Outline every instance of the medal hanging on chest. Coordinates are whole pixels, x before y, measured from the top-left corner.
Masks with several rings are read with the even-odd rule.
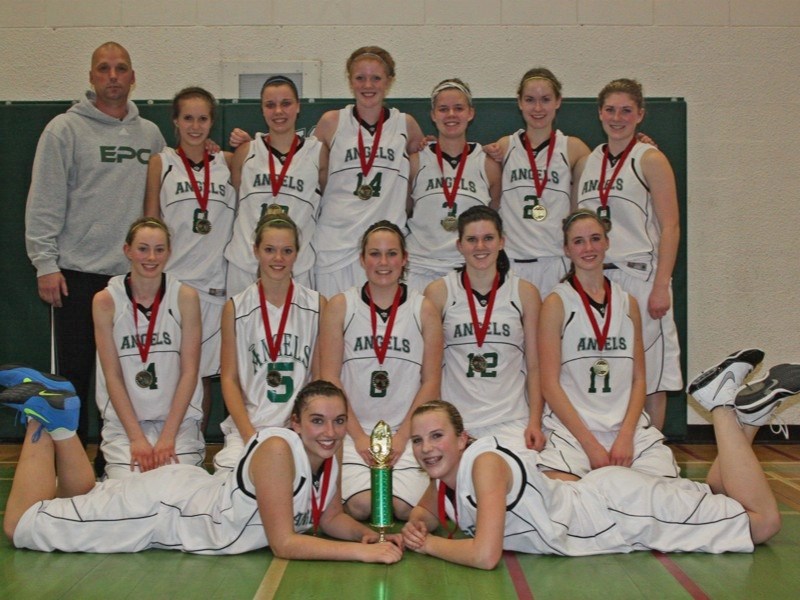
[[[597,214],[601,221],[605,222],[606,230],[610,232],[612,224],[610,208],[608,205],[611,188],[616,180],[625,162],[637,142],[635,135],[620,156],[609,180],[606,182],[606,174],[607,168],[610,158],[608,144],[605,145],[601,167],[600,178],[598,184],[598,192],[600,201],[600,205],[597,209]]]
[[[315,487],[312,485],[311,493],[312,505],[312,513],[313,533],[316,537],[318,531],[325,502],[328,492],[331,475],[332,465],[333,458],[327,458],[324,462],[320,494],[317,496]]]
[[[379,150],[379,146],[384,120],[384,111],[382,108],[377,122],[372,144],[368,158],[366,155],[366,148],[363,139],[362,131],[363,127],[359,119],[355,108],[352,108],[358,125],[358,151],[361,173],[361,179],[362,183],[357,187],[356,193],[357,197],[364,201],[370,200],[376,193],[371,184],[366,182],[369,174]]]
[[[451,530],[447,524],[447,516],[445,506],[447,487],[441,480],[438,487],[438,511],[438,515],[441,526],[448,534],[448,539],[452,539],[454,534],[458,529],[458,511],[457,500],[454,498],[452,503],[455,515],[454,526]]]
[[[135,333],[134,338],[142,363],[142,368],[134,377],[135,382],[138,387],[144,389],[156,389],[156,379],[153,371],[148,369],[147,361],[152,343],[154,330],[158,315],[163,291],[159,288],[151,308],[150,315],[144,342],[140,340],[138,325],[138,316],[139,310],[135,298],[132,298],[132,309]]]
[[[534,203],[530,208],[530,218],[538,222],[544,221],[547,217],[547,209],[541,202],[549,177],[550,164],[554,151],[556,135],[554,130],[550,135],[544,172],[544,176],[540,178],[535,156],[533,151],[527,133],[523,134],[524,145],[531,170],[534,184],[535,194],[532,199]]]
[[[203,165],[203,188],[201,192],[192,167],[182,148],[178,147],[177,152],[181,159],[191,184],[196,199],[200,207],[194,211],[192,232],[205,235],[211,231],[212,225],[208,217],[208,204],[210,192],[210,162],[208,150],[204,150]]]
[[[442,152],[440,144],[436,142],[436,152],[437,160],[442,176],[442,191],[446,201],[445,203],[448,213],[440,222],[443,229],[448,232],[453,232],[457,230],[457,218],[454,213],[456,209],[455,202],[469,152],[469,147],[466,142],[459,158],[458,166],[453,181],[452,188],[448,188],[446,178],[444,171],[444,164]]]
[[[369,301],[373,348],[379,365],[383,366],[384,361],[387,353],[398,309],[402,295],[402,288],[398,286],[392,303],[383,337],[379,342],[377,332],[377,309],[369,289],[369,283],[365,288]],[[385,396],[390,384],[389,373],[385,370],[376,370],[372,372],[370,379],[371,395],[379,397]]]
[[[583,288],[577,276],[573,276],[572,280],[580,298],[590,322],[596,338],[598,353],[604,350],[608,334],[612,316],[612,306],[611,287],[608,279],[604,279],[605,302],[606,306],[605,317],[605,321],[602,330],[600,328],[594,314],[589,297]],[[592,385],[590,387],[594,389],[594,381],[595,377],[600,377],[608,381],[610,373],[610,363],[604,358],[599,358],[594,363],[591,368]]]
[[[482,347],[489,328],[497,291],[499,286],[500,275],[498,271],[494,277],[482,323],[479,322],[478,314],[473,291],[467,270],[464,268],[462,279],[464,288],[467,296],[473,328],[478,348]],[[470,359],[470,370],[482,374],[487,370],[488,363],[486,358],[483,354],[477,353],[473,353]]]
[[[289,286],[283,305],[277,334],[273,337],[269,319],[266,296],[261,282],[259,279],[258,284],[260,307],[270,361],[266,378],[268,386],[274,388],[278,387],[282,381],[282,376],[280,371],[276,367],[276,362],[279,355],[280,347],[282,343],[292,301],[294,288],[293,281],[290,279]]]
[[[280,173],[276,174],[274,155],[270,143],[270,135],[268,134],[263,139],[267,149],[269,165],[269,178],[271,191],[273,198],[277,198],[279,194],[295,153],[299,144],[299,136],[295,135],[293,139],[288,153],[282,165]],[[271,203],[267,209],[267,214],[277,212],[284,213],[283,207],[275,203]]]

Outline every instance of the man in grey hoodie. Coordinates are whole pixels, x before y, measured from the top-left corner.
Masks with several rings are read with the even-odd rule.
[[[83,100],[52,120],[46,127],[38,142],[26,210],[26,246],[28,255],[37,272],[39,297],[52,306],[58,373],[74,383],[78,395],[84,402],[78,432],[85,444],[88,427],[88,392],[95,359],[94,335],[91,306],[94,294],[105,287],[110,276],[127,272],[128,262],[121,250],[129,224],[142,214],[148,160],[151,154],[160,152],[166,144],[156,125],[140,117],[137,108],[128,98],[136,79],[130,56],[125,48],[113,41],[98,46],[92,55],[89,79],[92,89]]]

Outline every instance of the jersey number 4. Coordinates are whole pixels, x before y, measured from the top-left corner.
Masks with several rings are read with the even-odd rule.
[[[380,198],[381,187],[382,172],[378,172],[368,184],[372,191],[371,198]],[[357,185],[352,195],[359,196],[359,190],[364,184],[364,174],[359,172],[357,175]]]

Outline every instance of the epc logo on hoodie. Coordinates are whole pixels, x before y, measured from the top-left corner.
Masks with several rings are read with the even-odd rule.
[[[125,146],[100,146],[101,162],[110,163],[120,163],[124,160],[132,159],[136,159],[141,163],[147,165],[152,151],[148,148],[136,149]]]

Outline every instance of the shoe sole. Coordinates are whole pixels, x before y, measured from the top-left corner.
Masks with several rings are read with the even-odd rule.
[[[705,371],[696,377],[689,385],[686,392],[691,395],[700,388],[704,387],[707,383],[715,378],[732,364],[738,362],[748,363],[754,368],[761,363],[764,357],[764,351],[752,348],[739,351],[727,357],[717,365]]]
[[[76,390],[70,381],[58,375],[43,373],[35,369],[22,365],[11,364],[0,366],[0,385],[7,388],[24,383],[38,383],[50,389],[67,392],[74,394]]]
[[[769,369],[765,377],[749,384],[738,394],[735,400],[735,406],[742,413],[749,414],[757,412],[769,404],[786,397],[800,393],[800,364],[787,363],[776,365]],[[765,394],[764,389],[769,389]]]
[[[37,396],[47,388],[37,383],[29,382],[19,384],[8,388],[0,392],[0,403],[17,410],[21,410],[23,405],[29,398]]]
[[[17,410],[23,412],[28,403],[35,403],[35,401],[41,401],[48,405],[52,410],[64,410],[74,404],[71,400],[77,400],[77,396],[73,393],[67,394],[61,391],[48,389],[37,383],[30,382],[20,384],[4,390],[0,393],[0,403],[4,405]]]

